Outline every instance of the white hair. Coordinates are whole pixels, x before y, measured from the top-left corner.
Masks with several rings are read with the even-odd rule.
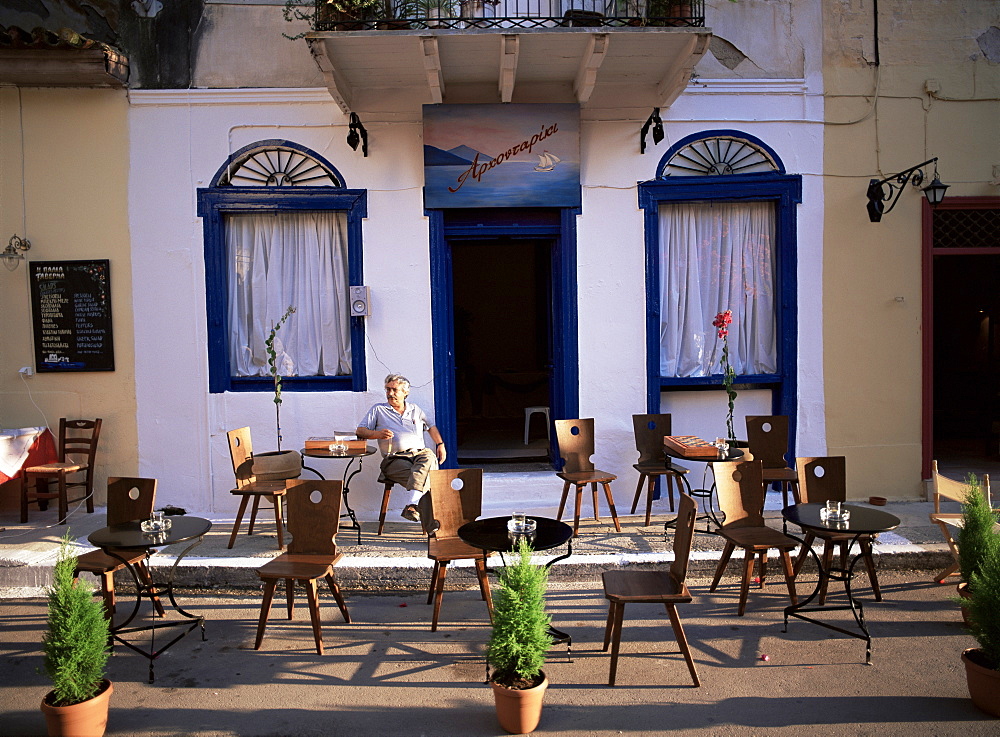
[[[410,382],[406,377],[396,373],[391,373],[384,379],[384,386],[387,386],[392,383],[396,383],[404,386],[404,388],[408,391],[410,387]]]

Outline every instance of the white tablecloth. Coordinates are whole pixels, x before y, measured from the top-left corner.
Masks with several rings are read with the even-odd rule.
[[[36,440],[46,429],[45,427],[30,427],[15,429],[0,429],[0,473],[8,477],[12,477],[20,470],[26,459],[30,449]]]

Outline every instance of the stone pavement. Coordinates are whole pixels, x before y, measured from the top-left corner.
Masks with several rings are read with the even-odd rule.
[[[865,604],[865,615],[875,640],[872,666],[864,665],[864,643],[794,619],[783,633],[781,612],[788,599],[780,582],[752,592],[745,617],[735,616],[738,588],[733,575],[713,595],[702,578],[692,581],[695,600],[679,609],[703,685],[693,689],[662,606],[634,605],[627,607],[617,687],[607,687],[608,655],[600,651],[608,605],[594,582],[552,583],[547,600],[555,625],[573,635],[572,663],[563,646],[555,646],[545,667],[550,683],[538,732],[561,737],[680,734],[701,736],[772,735],[782,737],[967,735],[973,737],[997,734],[997,721],[980,713],[969,700],[959,654],[972,644],[949,597],[954,588],[932,584],[925,572],[883,571],[884,602]],[[181,600],[188,609],[207,616],[205,642],[194,632],[156,660],[156,683],[147,683],[147,660],[118,645],[108,665],[113,687],[108,737],[231,736],[253,737],[443,735],[500,735],[489,688],[484,685],[484,650],[489,633],[485,607],[474,590],[446,593],[439,631],[430,632],[430,609],[421,593],[347,593],[353,624],[345,626],[328,593],[322,601],[325,655],[317,656],[303,607],[290,622],[274,610],[261,651],[252,650],[260,596],[254,593],[187,592]],[[0,650],[0,733],[10,737],[45,734],[39,704],[49,685],[40,671],[45,600],[18,596],[2,602]],[[816,577],[802,576],[799,587],[805,589]],[[830,621],[844,621],[847,613],[830,613]]]

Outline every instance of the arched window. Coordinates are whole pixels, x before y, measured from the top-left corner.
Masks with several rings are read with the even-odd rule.
[[[711,323],[717,313],[732,309],[734,321],[729,332],[729,357],[740,383],[772,388],[776,411],[788,410],[794,400],[796,354],[795,259],[796,206],[801,200],[801,177],[786,175],[779,156],[759,139],[739,131],[705,131],[679,140],[664,155],[657,168],[657,178],[639,184],[640,205],[645,211],[647,258],[647,362],[650,411],[660,411],[660,391],[703,385],[722,385],[721,344]]]
[[[203,218],[209,342],[210,392],[273,390],[265,341],[289,306],[295,310],[275,338],[276,362],[286,390],[359,390],[364,387],[363,318],[349,316],[349,286],[361,284],[361,220],[366,214],[366,191],[347,189],[341,174],[318,154],[289,141],[265,140],[247,146],[230,156],[213,178],[211,187],[198,189],[198,214]]]

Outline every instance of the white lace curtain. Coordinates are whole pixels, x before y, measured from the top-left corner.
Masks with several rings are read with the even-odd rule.
[[[661,205],[659,212],[660,262],[660,372],[664,377],[698,377],[722,373],[721,362],[722,342],[711,324],[717,313],[732,309],[733,319],[728,338],[731,364],[738,375],[772,373],[777,370],[776,331],[775,255],[774,250],[775,213],[773,204],[768,202],[726,203],[682,203]]]
[[[233,376],[269,376],[265,343],[271,329],[290,305],[296,310],[278,332],[275,342],[278,369],[282,376],[316,376],[345,375],[351,373],[351,350],[347,301],[348,297],[346,215],[339,212],[280,212],[261,214],[239,214],[226,216],[226,236],[230,281],[228,298],[229,332],[229,352]]]

